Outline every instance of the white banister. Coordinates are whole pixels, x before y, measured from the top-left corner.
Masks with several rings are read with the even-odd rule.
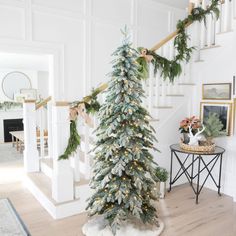
[[[153,67],[151,63],[149,63],[149,79],[148,77],[149,84],[149,88],[148,86],[149,90],[148,105],[148,110],[151,115],[153,111],[153,107],[154,103],[153,105],[154,89],[154,80]]]
[[[37,145],[36,124],[36,118],[35,101],[25,101],[23,105],[23,112],[24,132],[24,143],[25,147],[24,152],[24,167],[26,172],[37,172],[40,170],[39,159],[39,154],[37,149]]]
[[[63,154],[68,142],[70,130],[70,123],[68,115],[69,113],[69,105],[63,102],[59,102],[52,106],[52,125],[53,147],[53,163],[52,186],[52,195],[53,199],[57,202],[61,202],[70,201],[74,199],[74,182],[73,171],[69,160],[62,160],[58,161],[59,155]]]
[[[53,138],[52,133],[52,101],[49,101],[47,104],[47,118],[48,122],[47,125],[48,137],[47,141],[48,145],[48,156],[49,158],[53,158],[53,147],[52,142]]]
[[[45,124],[44,107],[43,107],[39,109],[39,135],[40,151],[40,158],[44,158],[45,156],[45,152],[44,145],[45,147],[44,143],[45,137],[44,138]]]
[[[233,17],[235,20],[236,16],[236,1],[234,0],[233,1]]]
[[[85,125],[84,130],[84,151],[85,167],[86,170],[85,175],[85,179],[90,179],[91,175],[91,162],[89,153],[90,149],[89,133],[89,129],[88,125]]]

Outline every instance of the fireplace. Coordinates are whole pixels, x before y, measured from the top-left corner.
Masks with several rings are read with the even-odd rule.
[[[23,129],[23,119],[5,119],[4,121],[3,119],[4,133],[4,142],[12,142],[12,137],[10,133],[8,132],[15,131],[22,131]]]

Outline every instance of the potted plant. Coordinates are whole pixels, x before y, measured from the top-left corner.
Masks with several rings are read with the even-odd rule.
[[[194,116],[193,116],[189,118],[186,118],[180,122],[180,125],[179,130],[183,135],[183,142],[184,144],[188,144],[190,140],[189,135],[189,131],[190,131],[189,129],[190,127],[193,134],[194,136],[195,132],[196,134],[198,130],[201,126],[201,123],[199,119]]]
[[[210,145],[214,143],[213,140],[213,138],[220,136],[220,133],[223,127],[223,125],[219,118],[219,117],[217,113],[209,113],[208,117],[207,118],[204,122],[205,128],[204,133],[203,133],[206,139],[206,141],[202,142],[201,141],[202,145]]]
[[[159,193],[159,196],[161,199],[165,197],[166,193],[166,181],[167,181],[169,174],[168,176],[168,172],[165,168],[159,167],[157,167],[156,170],[156,175],[159,181],[157,183],[157,189]]]

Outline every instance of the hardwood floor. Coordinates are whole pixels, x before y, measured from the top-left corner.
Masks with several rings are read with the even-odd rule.
[[[168,194],[165,200],[161,200],[159,204],[160,217],[164,220],[166,226],[165,230],[161,236],[235,236],[236,234],[236,204],[232,202],[232,198],[224,195],[219,197],[216,192],[205,188],[200,195],[200,201],[198,205],[195,204],[195,197],[189,185],[187,184],[175,188]]]
[[[200,201],[198,205],[195,204],[194,195],[188,184],[173,188],[172,192],[167,194],[166,200],[160,200],[158,204],[158,211],[160,216],[165,222],[166,226],[162,236],[236,236],[236,205],[229,196],[225,196],[219,197],[215,191],[204,189],[200,196]],[[4,153],[0,146],[0,198],[8,197],[12,202],[33,236],[82,236],[81,228],[87,219],[86,214],[79,215],[61,220],[54,221],[51,217],[38,202],[22,184],[22,157],[18,157],[19,161],[1,162],[1,158]]]

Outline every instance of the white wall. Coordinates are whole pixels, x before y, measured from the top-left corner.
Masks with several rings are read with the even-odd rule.
[[[38,86],[37,88],[38,92],[38,96],[40,96],[40,98],[44,99],[48,97],[49,95],[49,89],[48,85],[49,75],[48,71],[39,71],[37,72],[38,80]]]
[[[90,91],[91,87],[96,86],[101,82],[107,80],[106,74],[110,72],[111,68],[109,63],[112,59],[110,55],[120,43],[121,34],[120,29],[126,25],[132,30],[132,34],[135,45],[147,47],[151,47],[170,31],[177,19],[183,17],[184,11],[163,5],[151,0],[87,0],[0,0],[0,44],[1,48],[6,48],[5,43],[10,41],[4,39],[10,39],[12,44],[19,43],[24,45],[24,47],[36,45],[39,53],[42,53],[39,48],[43,45],[49,49],[57,45],[59,49],[57,63],[58,61],[58,71],[55,76],[54,87],[58,94],[57,98],[72,100],[77,99],[86,94]],[[13,50],[11,46],[9,50]]]
[[[202,83],[232,83],[233,76],[236,75],[236,31],[217,35],[217,43],[215,43],[221,47],[207,50],[203,50],[201,53],[201,59],[205,61],[201,63],[195,63],[192,73],[196,82],[197,86],[196,90],[197,92],[193,104],[194,109],[193,114],[200,115],[200,102],[204,100],[202,100]],[[235,172],[236,168],[236,150],[235,146],[236,142],[236,132],[232,136],[228,137],[224,137],[216,139],[216,144],[225,148],[226,152],[223,159],[223,167],[222,186],[223,192],[231,196],[236,200],[236,184],[235,182],[236,176]],[[206,186],[215,190],[216,188],[213,182],[209,181]],[[218,169],[215,169],[214,174],[216,176],[218,176]],[[229,101],[217,101],[220,102],[229,102],[233,103],[233,100]],[[206,102],[218,102],[214,100],[215,101],[203,101]],[[231,128],[234,122],[232,118],[232,120]],[[231,114],[235,113],[234,109]]]

